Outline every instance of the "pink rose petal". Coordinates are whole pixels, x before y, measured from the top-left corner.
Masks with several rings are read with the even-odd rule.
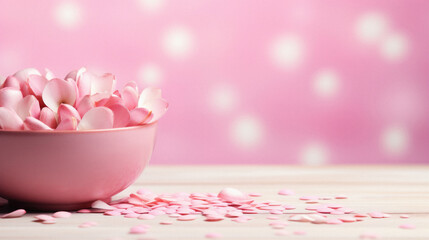
[[[97,76],[93,75],[91,79],[91,95],[98,93],[108,93],[109,95],[113,93],[116,84],[116,80],[114,75],[109,73],[107,73],[100,76]],[[87,72],[83,74],[88,74],[88,72]]]
[[[403,224],[399,225],[399,228],[406,229],[415,229],[416,228],[415,225],[411,224]]]
[[[130,110],[134,109],[137,105],[139,96],[137,90],[134,88],[130,86],[125,86],[121,94],[122,98],[124,101],[125,106]]]
[[[154,215],[150,214],[141,214],[138,218],[138,219],[147,220],[154,219],[155,217]]]
[[[296,235],[304,235],[307,233],[304,231],[294,231],[293,234]]]
[[[148,87],[150,88],[145,88],[141,93],[138,100],[138,107],[144,107],[150,101],[154,100],[161,99],[161,90],[158,88],[154,88]]]
[[[87,112],[91,109],[95,107],[95,102],[93,98],[89,95],[87,95],[82,98],[78,104],[78,105],[77,109],[80,115],[80,116],[84,116],[86,112]]]
[[[151,113],[151,112],[144,108],[135,108],[129,112],[130,114],[130,120],[128,126],[133,126],[140,125],[146,123],[150,120],[151,120],[153,116]]]
[[[295,194],[293,190],[287,189],[281,189],[278,193],[279,195],[283,195],[287,196],[289,195],[293,195]]]
[[[17,209],[19,210],[16,210],[12,212],[2,215],[1,218],[16,218],[24,216],[26,214],[26,210],[22,209]]]
[[[237,189],[233,188],[225,188],[219,192],[218,195],[219,198],[226,201],[230,201],[232,202],[249,200],[249,196],[246,194],[245,194]]]
[[[56,128],[56,130],[77,130],[78,124],[78,120],[76,118],[72,117],[71,118],[67,118],[61,121]]]
[[[380,212],[371,212],[367,214],[369,215],[369,216],[373,218],[384,218],[385,214]]]
[[[33,93],[37,96],[42,96],[43,91],[45,87],[49,80],[44,77],[39,75],[36,75],[32,74],[34,75],[29,75],[28,80],[28,84]]]
[[[172,225],[173,223],[174,222],[167,220],[163,220],[165,221],[161,221],[160,224],[163,225]]]
[[[260,197],[263,195],[260,193],[249,193],[248,196],[253,197]]]
[[[45,68],[45,77],[47,80],[51,80],[51,79],[55,78],[55,76],[52,71],[51,71],[47,68]]]
[[[31,95],[27,95],[19,101],[16,108],[16,112],[21,118],[23,120],[30,116],[35,118],[39,118],[40,112],[40,106],[39,102],[35,96]]]
[[[61,123],[63,120],[74,117],[79,122],[81,119],[79,112],[72,106],[68,104],[60,104],[60,105],[58,108],[58,121]]]
[[[76,82],[79,92],[79,96],[84,97],[82,96],[91,95],[91,86],[92,74],[88,73],[85,68],[79,68],[81,69],[77,70],[74,77],[75,77]]]
[[[108,129],[113,127],[114,116],[112,111],[108,108],[104,107],[97,107],[88,111],[83,117],[78,126],[78,130],[83,130],[104,129]]]
[[[20,86],[21,84],[19,80],[13,76],[10,76],[6,78],[3,84],[2,88],[8,88],[6,87],[18,90],[20,90]]]
[[[0,107],[4,107],[8,108],[12,110],[16,110],[17,107],[19,102],[20,102],[23,97],[22,93],[18,90],[13,88],[7,87],[8,88],[4,88],[0,89]]]
[[[73,85],[66,81],[61,79],[55,78],[48,82],[45,87],[42,94],[43,102],[51,109],[56,113],[60,104],[65,103],[73,106],[76,101],[76,94],[75,89]]]
[[[53,215],[54,218],[67,218],[71,217],[72,214],[70,212],[62,211],[57,211],[59,212],[55,212]]]
[[[328,224],[333,224],[338,225],[336,224],[341,224],[344,222],[338,219],[329,219],[325,222]]]
[[[51,216],[45,214],[42,214],[34,216],[35,219],[39,221],[48,221],[55,220],[55,218]]]
[[[41,76],[41,74],[37,69],[33,68],[27,68],[22,70],[21,70],[17,72],[12,76],[16,77],[19,81],[24,82],[26,82],[29,76],[32,75],[37,75]]]
[[[211,239],[222,238],[222,234],[213,232],[209,233],[208,233],[204,236],[207,238]]]
[[[116,128],[125,127],[129,125],[130,120],[131,116],[130,113],[126,107],[120,104],[114,104],[108,107],[110,108],[108,109],[112,110],[114,117],[113,127]]]
[[[92,208],[99,209],[110,210],[114,210],[118,208],[113,207],[106,203],[100,200],[96,200],[98,201],[93,202],[91,205]]]
[[[132,234],[143,234],[147,233],[148,230],[146,230],[148,229],[142,226],[133,226],[135,227],[131,227],[129,233]]]
[[[14,111],[4,107],[0,107],[0,129],[7,130],[19,130],[23,128],[23,122],[22,120]]]
[[[198,216],[196,215],[185,215],[178,217],[177,220],[180,221],[191,221],[197,219]]]
[[[113,104],[114,105],[118,104],[126,106],[125,105],[125,104],[124,100],[119,97],[115,95],[111,95],[110,97],[106,99],[106,100],[103,104],[103,106],[110,108]]]
[[[39,119],[41,121],[51,128],[55,129],[57,126],[56,114],[49,108],[47,107],[45,107],[41,109]]]
[[[26,130],[52,130],[52,128],[51,128],[45,124],[41,121],[33,117],[27,117],[24,121],[23,123],[25,131]]]
[[[289,221],[302,222],[311,222],[315,220],[315,219],[307,215],[291,215],[288,219]]]
[[[153,117],[148,121],[149,124],[157,121],[158,120],[167,112],[169,105],[167,101],[163,99],[155,99],[145,103],[146,104],[142,107],[147,109],[152,113]]]
[[[348,197],[344,195],[339,195],[335,196],[335,199],[347,199]]]

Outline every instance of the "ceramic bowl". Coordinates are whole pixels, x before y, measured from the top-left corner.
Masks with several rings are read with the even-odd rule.
[[[156,131],[156,123],[153,124],[133,127],[85,131],[8,131],[0,130],[0,197],[8,199],[10,204],[28,209],[47,210],[69,210],[89,207],[94,200],[107,200],[132,184],[141,173],[149,162],[154,146]]]

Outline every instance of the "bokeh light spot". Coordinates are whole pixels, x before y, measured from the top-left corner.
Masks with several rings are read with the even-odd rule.
[[[232,141],[239,147],[243,149],[249,149],[254,148],[260,145],[263,139],[264,135],[264,128],[262,124],[259,119],[254,116],[245,115],[237,118],[232,124],[230,131]]]
[[[381,55],[387,60],[391,61],[395,61],[402,60],[405,56],[407,53],[409,49],[409,43],[408,39],[404,34],[398,33],[393,33],[386,36],[381,43],[380,47]]]
[[[328,163],[329,157],[329,152],[326,146],[323,144],[319,142],[310,142],[303,147],[301,151],[300,160],[301,163],[307,165],[320,165]]]
[[[409,133],[404,127],[398,126],[390,126],[385,129],[384,130],[381,137],[381,142],[384,153],[390,156],[400,156],[406,153],[409,147],[410,142],[410,138]]]
[[[227,84],[219,84],[215,86],[214,86],[210,89],[209,98],[209,103],[214,111],[218,112],[219,113],[223,113],[231,111],[236,108],[236,107],[238,103],[238,94],[236,90],[231,86]]]
[[[269,53],[271,59],[276,66],[282,69],[288,70],[293,69],[299,66],[303,60],[304,54],[304,45],[301,39],[297,36],[293,34],[285,34],[274,39],[270,46]]]
[[[362,42],[366,44],[373,44],[379,42],[382,38],[389,30],[389,22],[387,18],[383,13],[377,12],[367,12],[359,17],[356,23],[356,32],[358,39]]]
[[[145,86],[158,86],[162,82],[163,74],[162,70],[161,69],[158,65],[151,63],[146,64],[142,65],[138,71],[138,76],[139,82]]]
[[[139,4],[142,9],[143,10],[149,12],[156,12],[160,10],[164,5],[164,0],[137,0]]]
[[[54,9],[54,17],[55,21],[58,25],[64,29],[74,29],[78,27],[81,23],[82,21],[82,9],[80,5],[76,2],[74,1],[65,1],[67,2],[62,2],[56,5]]]
[[[334,71],[330,69],[324,69],[322,70],[321,70],[315,74],[313,84],[313,88],[316,94],[321,97],[331,97],[335,95],[338,91],[339,87],[339,78],[338,74]]]
[[[173,59],[181,60],[187,58],[191,53],[194,47],[194,39],[193,35],[190,30],[186,27],[182,26],[175,26],[170,28],[164,33],[163,40],[163,47],[164,51],[167,55]]]

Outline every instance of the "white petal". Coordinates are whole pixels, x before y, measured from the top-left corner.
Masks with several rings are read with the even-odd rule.
[[[42,95],[43,100],[46,106],[50,108],[55,112],[57,112],[59,105],[63,103],[69,104],[73,106],[76,100],[76,94],[75,87],[67,81],[61,79],[55,78],[47,83],[43,92]]]
[[[22,128],[23,122],[22,120],[14,111],[4,107],[0,107],[0,129],[9,130],[19,130]]]
[[[21,100],[23,98],[22,94],[19,90],[12,88],[6,87],[8,88],[4,88],[0,89],[0,107],[6,107],[10,109],[14,110],[16,109],[18,104]]]

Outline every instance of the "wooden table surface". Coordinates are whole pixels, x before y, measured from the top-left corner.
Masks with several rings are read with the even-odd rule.
[[[246,192],[257,192],[263,194],[256,201],[275,200],[294,205],[298,208],[280,216],[285,221],[291,214],[309,212],[304,209],[306,204],[297,198],[307,195],[330,196],[345,194],[349,199],[323,200],[327,203],[337,203],[351,208],[360,213],[367,213],[373,211],[380,211],[391,214],[391,218],[377,219],[367,218],[361,222],[333,225],[292,222],[284,229],[289,232],[306,231],[305,235],[276,236],[274,231],[268,224],[270,220],[266,219],[269,214],[250,215],[255,218],[247,223],[237,223],[228,219],[218,222],[205,222],[202,218],[188,222],[174,221],[173,225],[160,225],[159,222],[166,219],[175,220],[166,216],[158,216],[152,220],[131,219],[120,216],[111,217],[100,214],[73,214],[71,218],[58,220],[56,224],[40,224],[33,221],[34,212],[23,217],[14,219],[0,219],[0,239],[173,239],[204,239],[207,232],[217,232],[223,235],[222,239],[352,239],[358,239],[362,233],[373,233],[378,235],[380,239],[429,239],[429,166],[337,166],[315,167],[252,165],[254,166],[149,166],[135,183],[116,197],[125,196],[143,187],[151,190],[156,193],[193,192],[218,192],[225,187],[234,187]],[[133,235],[128,233],[130,227],[143,223],[151,225],[150,231],[142,235]],[[282,196],[277,194],[278,190],[284,188],[292,189],[297,193],[292,196]],[[99,225],[89,228],[77,228],[84,221],[96,221]],[[416,228],[411,230],[398,228],[399,225],[405,223],[415,224]],[[409,219],[400,218],[400,214],[409,214]]]

